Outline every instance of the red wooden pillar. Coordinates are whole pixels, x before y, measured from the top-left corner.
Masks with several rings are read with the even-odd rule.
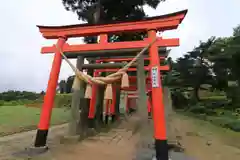
[[[105,124],[108,124],[109,114],[109,110],[110,100],[106,100],[106,104],[105,119]],[[108,43],[108,35],[106,34],[100,34],[100,36],[99,43],[103,45],[105,45],[105,43]]]
[[[152,101],[151,103],[151,98],[152,97],[148,96],[147,103],[148,117],[151,118],[152,112],[152,103],[151,105]]]
[[[105,106],[106,104],[105,108],[106,106],[105,111],[105,124],[108,124],[109,115],[109,111],[110,105],[111,100],[107,99],[106,102]]]
[[[60,52],[56,49],[53,62],[51,71],[48,83],[48,86],[46,91],[46,95],[45,95],[39,122],[35,142],[35,147],[42,147],[46,146],[47,137],[48,133],[49,126],[51,118],[52,109],[54,104],[54,99],[56,92],[56,88],[58,83],[58,79],[60,71],[62,61],[62,57]],[[58,40],[57,45],[59,49],[62,49],[63,46],[66,41],[66,38],[64,37],[60,37]]]
[[[146,88],[147,98],[148,96],[147,100],[147,104],[148,118],[151,118],[152,114],[151,111],[152,113],[152,105],[151,102],[152,104],[151,97],[151,89],[149,85],[148,84],[149,82],[148,81],[150,80],[146,79]]]
[[[152,106],[153,112],[154,130],[155,144],[156,156],[157,160],[168,160],[168,147],[166,133],[166,128],[164,110],[162,86],[161,85],[161,77],[159,69],[160,65],[158,52],[158,48],[155,42],[150,48],[149,50],[150,62],[151,70],[152,90]],[[155,30],[151,30],[149,31],[148,32],[148,38],[152,40],[156,38],[156,32]]]
[[[115,122],[116,118],[115,110],[116,102],[116,87],[118,87],[113,85],[112,88],[112,93],[113,97],[110,109],[111,118],[112,122]]]
[[[89,126],[92,128],[94,128],[94,124],[95,110],[96,103],[97,97],[97,86],[98,85],[94,84],[92,86],[92,96],[90,100],[89,113],[88,118],[89,122]],[[98,76],[98,72],[94,71],[94,77]]]

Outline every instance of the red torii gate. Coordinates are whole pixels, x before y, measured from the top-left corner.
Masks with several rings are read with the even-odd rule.
[[[99,65],[99,63],[104,62],[117,62],[130,61],[134,58],[132,57],[127,57],[123,58],[121,57],[119,58],[115,57],[113,58],[105,58],[97,59],[95,64],[91,64],[91,65],[86,64],[85,67],[83,64],[83,68],[94,67],[100,66]],[[108,64],[109,65],[100,67],[102,69],[95,69],[94,72],[94,76],[98,75],[100,71],[101,72],[115,72],[119,70],[119,69],[118,65],[112,64],[112,66]],[[93,95],[90,101],[90,107],[89,114],[89,118],[92,119],[94,118],[94,107],[96,103],[96,87],[93,87],[92,90]],[[116,102],[115,96],[112,97],[114,97],[112,101],[112,103],[110,107],[110,114],[112,117],[113,122],[115,119],[115,110],[114,106]],[[125,88],[121,88],[121,90],[130,91],[137,91],[137,85],[130,85],[129,87]],[[150,86],[148,85],[151,80],[151,77],[149,76],[145,78],[146,86],[146,92],[150,92],[148,91],[151,90]],[[128,111],[129,105],[128,107],[128,102],[130,98],[137,98],[137,95],[129,94],[128,95],[126,102],[126,112]],[[147,100],[148,116],[151,117],[151,107],[150,96]],[[163,71],[167,71],[170,69],[168,65],[161,66],[160,64],[159,69],[159,70]],[[137,76],[130,76],[129,79],[130,82],[136,82],[137,80]],[[150,66],[146,66],[143,68],[147,71],[151,70],[150,69]],[[137,71],[137,68],[129,68],[128,71]],[[148,57],[143,57],[144,61],[148,61],[151,59]],[[163,60],[165,60],[166,56],[160,56],[159,58]],[[117,86],[114,86],[113,89],[113,94],[114,96],[116,91],[115,87]],[[107,110],[108,106],[109,106],[107,102],[106,109]],[[108,115],[106,119],[105,119],[107,124]],[[107,68],[111,66],[112,68]]]
[[[162,31],[176,29],[185,17],[187,10],[182,11],[166,15],[148,18],[141,21],[134,21],[95,25],[85,24],[62,26],[37,26],[45,39],[57,39],[57,47],[63,51],[67,57],[75,56],[76,54],[84,56],[116,56],[120,54],[115,51],[127,50],[136,51],[148,45],[152,40],[156,38],[156,31]],[[159,73],[160,67],[158,51],[158,47],[173,47],[179,45],[179,39],[176,38],[172,39],[166,39],[158,38],[156,42],[150,47],[149,52],[151,70],[152,88],[152,106],[154,111],[153,114],[154,128],[155,146],[157,159],[167,160],[168,158],[167,139],[166,134],[164,114],[164,109],[162,97],[162,89],[159,77],[160,77]],[[49,47],[43,47],[41,51],[42,54],[51,53],[55,53],[47,89],[42,109],[35,142],[35,147],[42,147],[46,146],[46,143],[51,115],[59,74],[62,61],[62,57],[60,52],[54,45]],[[148,37],[142,41],[120,42],[108,43],[108,34],[122,33],[120,32],[147,32]],[[93,44],[71,45],[66,42],[68,38],[90,36],[97,36],[100,35],[100,42],[97,44]]]

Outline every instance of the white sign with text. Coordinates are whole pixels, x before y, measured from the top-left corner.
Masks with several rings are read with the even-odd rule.
[[[160,87],[159,86],[159,76],[158,67],[156,66],[154,67],[152,67],[151,72],[152,86],[154,88]]]

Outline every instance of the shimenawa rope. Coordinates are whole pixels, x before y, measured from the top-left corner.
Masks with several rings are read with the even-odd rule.
[[[83,81],[87,83],[94,84],[98,84],[103,85],[110,84],[117,80],[121,78],[123,74],[125,74],[127,72],[128,68],[130,68],[134,62],[136,62],[141,55],[146,52],[149,48],[157,39],[155,37],[155,39],[139,52],[131,61],[122,68],[120,69],[116,72],[105,77],[93,77],[89,75],[85,74],[81,71],[78,70],[69,60],[64,54],[61,49],[57,46],[55,45],[56,48],[75,73],[78,78]]]

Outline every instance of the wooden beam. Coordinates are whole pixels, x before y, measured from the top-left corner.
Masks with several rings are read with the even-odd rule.
[[[66,51],[68,54],[72,53],[76,53],[81,54],[81,52],[92,52],[96,53],[98,51],[109,51],[115,50],[124,52],[124,49],[141,49],[147,46],[150,42],[149,40],[146,40],[142,41],[135,41],[119,42],[100,44],[101,43],[95,44],[88,44],[74,45],[70,45],[66,43],[63,47],[62,51],[65,53]],[[179,40],[178,38],[166,39],[158,38],[157,42],[156,40],[156,45],[159,47],[172,47],[179,46]],[[42,47],[41,52],[43,54],[52,53],[56,50],[55,46],[50,46],[52,47]]]
[[[84,64],[83,67],[85,69],[106,69],[121,68],[123,67],[127,64],[121,63],[105,63],[101,64],[95,63],[93,64]],[[132,66],[132,67],[136,67],[136,63],[135,62]]]
[[[137,53],[141,51],[141,49],[125,49],[121,50],[107,50],[91,52],[83,52],[69,53],[65,53],[65,56],[70,59],[74,59],[78,56],[80,55],[85,57],[86,58],[105,58],[112,58],[119,57],[117,58],[131,57],[135,57]],[[167,51],[166,51],[165,47],[160,47],[158,48],[159,52],[159,56],[162,56],[167,57],[167,56],[169,52]],[[147,50],[144,54],[144,56],[148,56],[148,52]]]
[[[120,69],[96,69],[98,73],[99,72],[115,72],[119,70]],[[168,71],[170,69],[168,65],[164,65],[166,66],[159,66],[159,70],[162,71]],[[137,71],[137,69],[135,68],[129,68],[128,71]],[[150,67],[149,66],[145,66],[144,69],[148,71],[150,70]]]
[[[103,59],[99,59],[95,61],[99,63],[102,62],[119,62],[126,61],[130,61],[135,57],[130,57],[132,58],[115,58]],[[149,57],[145,57],[144,60],[149,61],[150,58]],[[165,59],[167,57],[162,56],[158,57],[161,59]]]
[[[117,22],[109,24],[100,24],[96,25],[82,24],[77,25],[61,26],[38,26],[38,27],[44,38],[49,39],[55,39],[61,37],[77,37],[92,36],[96,36],[103,33],[107,34],[112,33],[133,32],[143,32],[151,29],[155,29],[161,31],[165,30],[176,29],[181,22],[184,18],[187,13],[187,10],[183,10],[185,11],[182,11],[166,15],[159,16],[155,17],[150,17],[140,21],[121,22]]]

